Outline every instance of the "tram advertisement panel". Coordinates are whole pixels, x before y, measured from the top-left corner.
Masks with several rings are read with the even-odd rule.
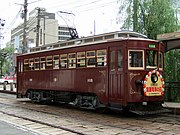
[[[144,95],[147,96],[160,96],[164,95],[164,78],[163,80],[162,76],[158,71],[154,70],[152,71],[150,71],[146,76],[144,80]]]

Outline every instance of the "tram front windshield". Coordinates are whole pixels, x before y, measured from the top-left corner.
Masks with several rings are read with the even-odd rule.
[[[146,68],[149,69],[153,69],[157,68],[157,64],[158,52],[153,50],[147,50],[146,53]]]

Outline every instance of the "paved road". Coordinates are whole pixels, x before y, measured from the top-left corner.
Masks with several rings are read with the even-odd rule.
[[[2,93],[4,94],[0,94],[0,120],[9,123],[13,123],[13,124],[35,132],[42,135],[76,135],[78,134],[96,135],[130,135],[180,135],[180,115],[172,115],[166,114],[147,116],[141,117],[143,116],[125,116],[121,114],[117,113],[107,114],[99,114],[92,111],[83,110],[72,108],[69,106],[67,107],[63,105],[50,105],[34,104],[26,99],[16,99],[15,95],[11,95]],[[25,135],[21,133],[17,135]]]
[[[24,129],[20,127],[18,127],[14,125],[7,123],[3,121],[0,121],[0,134],[3,135],[38,135],[34,133],[33,133],[30,131],[26,129]]]

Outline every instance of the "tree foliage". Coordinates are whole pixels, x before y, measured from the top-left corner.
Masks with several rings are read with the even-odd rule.
[[[166,53],[165,56],[165,62],[164,60],[165,66],[164,65],[165,74],[165,81],[172,82],[180,82],[180,49],[174,49],[176,50],[172,50]]]
[[[180,16],[179,11],[180,4],[179,0],[119,0],[119,16],[118,21],[122,21],[124,16],[125,18],[123,25],[121,29],[131,30],[144,34],[148,36],[148,38],[155,39],[156,39],[158,34],[162,34],[176,31],[180,29],[179,24],[178,16]],[[172,50],[166,53],[164,63],[165,61],[165,80],[168,81],[180,81],[180,49],[175,49],[177,50]]]
[[[13,56],[14,50],[13,46],[9,44],[10,45],[5,45],[7,46],[0,51],[1,52],[1,56],[2,68],[2,74],[5,74],[10,75],[14,73],[15,72],[15,68],[13,66]]]
[[[131,30],[145,34],[150,38],[152,39],[156,39],[158,34],[172,32],[178,29],[178,27],[176,15],[176,11],[174,7],[171,5],[173,5],[173,1],[171,0],[124,0],[124,2],[123,3],[122,0],[119,0],[119,2],[121,1],[121,4],[119,10],[119,22],[122,18],[122,16],[120,17],[121,14],[125,12],[125,20],[122,29],[126,29]]]

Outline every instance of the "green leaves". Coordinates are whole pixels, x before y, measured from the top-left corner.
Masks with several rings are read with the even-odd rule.
[[[176,15],[176,10],[173,6],[173,1],[171,0],[124,0],[122,3],[122,0],[119,0],[120,7],[119,11],[119,16],[121,16],[120,14],[125,14],[125,19],[122,29],[126,29],[131,30],[145,34],[150,38],[152,39],[156,39],[158,34],[166,33],[176,31],[178,27],[178,21]],[[122,17],[121,19],[118,20],[122,20]]]
[[[12,45],[8,45],[2,50],[0,50],[1,54],[2,69],[1,73],[4,74],[6,74],[11,75],[9,74],[15,71],[15,70],[12,64],[13,60],[13,57],[14,49]]]
[[[175,49],[177,50],[172,50],[166,53],[165,56],[165,68],[164,66],[165,70],[165,80],[168,82],[179,82],[180,80],[180,49]]]

